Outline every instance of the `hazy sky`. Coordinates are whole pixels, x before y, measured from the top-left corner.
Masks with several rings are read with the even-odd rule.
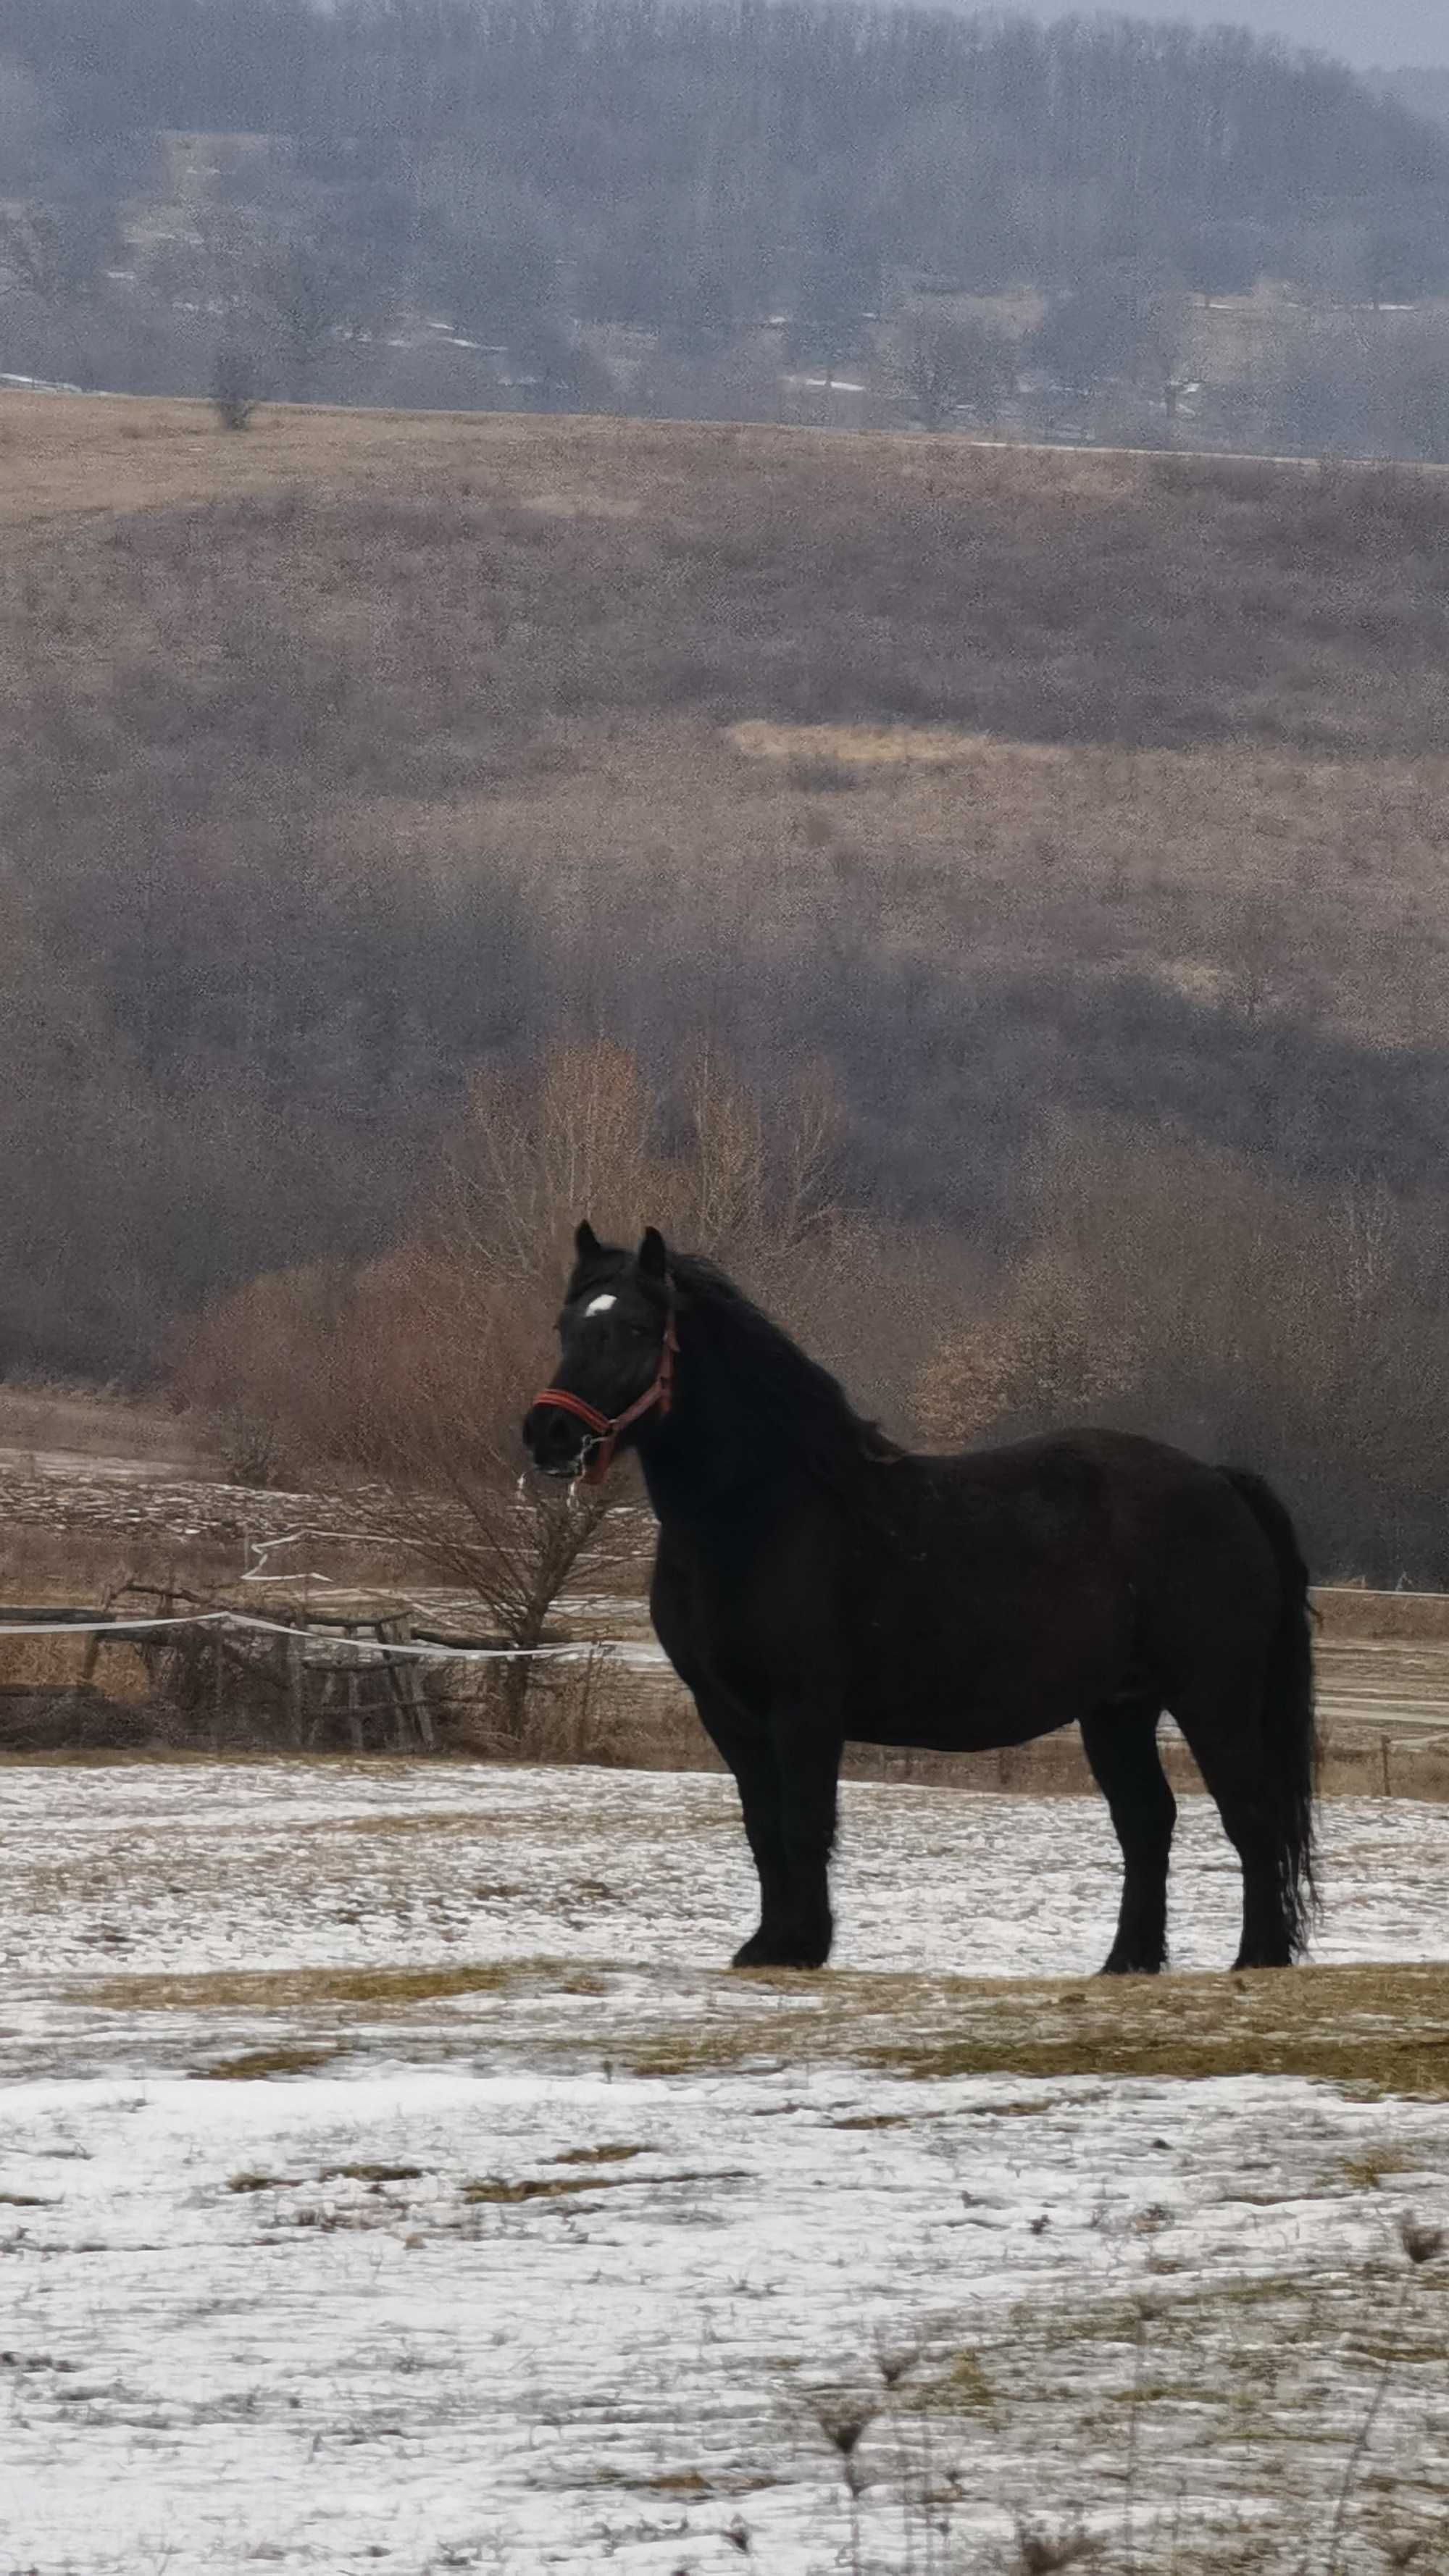
[[[1205,25],[1224,21],[1247,25],[1259,35],[1273,35],[1331,52],[1361,68],[1427,64],[1449,66],[1449,0],[1239,0],[1236,6],[1229,0],[1105,0],[1109,12],[1159,20],[1177,18]],[[1026,0],[1036,15],[1050,19],[1072,13],[1059,0]]]

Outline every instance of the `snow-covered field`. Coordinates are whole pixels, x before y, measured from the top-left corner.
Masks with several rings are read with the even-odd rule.
[[[1449,1809],[1330,1804],[1321,1969],[1284,1978],[1180,1974],[1154,1985],[1090,1984],[1116,1912],[1117,1853],[1099,1804],[858,1786],[846,1791],[837,1969],[822,1979],[727,1977],[719,1965],[750,1916],[750,1880],[728,1783],[700,1776],[293,1764],[0,1770],[3,2093],[0,2106],[0,2566],[3,2576],[188,2576],[192,2569],[622,2571],[629,2576],[1046,2570],[1071,2563],[1078,2524],[1120,2568],[1323,2576],[1449,2567],[1449,2257],[1408,2261],[1399,2225],[1449,2226],[1449,1973],[1412,1964],[1449,1958]],[[1222,1968],[1236,1935],[1237,1871],[1210,1810],[1189,1801],[1175,1859],[1174,1953],[1186,1969]]]

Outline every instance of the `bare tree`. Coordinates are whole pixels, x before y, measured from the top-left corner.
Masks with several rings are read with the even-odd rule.
[[[651,1220],[693,1246],[725,1250],[763,1286],[778,1289],[829,1224],[835,1110],[823,1085],[806,1083],[778,1119],[718,1060],[699,1058],[669,1119],[627,1050],[606,1043],[554,1052],[532,1079],[480,1081],[416,1235],[352,1278],[311,1270],[257,1281],[217,1309],[193,1335],[178,1376],[189,1400],[269,1426],[316,1483],[346,1502],[350,1526],[410,1551],[432,1575],[466,1590],[516,1657],[504,1666],[497,1713],[505,1741],[523,1743],[536,1665],[561,1593],[585,1562],[596,1591],[638,1567],[643,1532],[626,1483],[572,1492],[521,1477],[517,1426],[531,1391],[552,1367],[551,1323],[573,1223],[585,1212],[628,1242]]]
[[[309,242],[291,241],[263,253],[258,260],[255,284],[256,299],[277,341],[291,399],[304,402],[312,394],[318,372],[331,345],[363,329],[371,298],[365,279],[353,262]]]
[[[1034,354],[1039,364],[1057,384],[1088,394],[1111,382],[1134,384],[1171,405],[1175,386],[1180,390],[1179,368],[1186,314],[1180,285],[1151,262],[1119,259],[1094,269],[1047,314],[1035,337]]]
[[[1014,345],[1006,332],[983,322],[918,309],[907,316],[894,336],[891,371],[914,417],[928,430],[940,430],[958,409],[969,408],[983,425],[994,422],[1002,400],[1015,382],[1016,362]]]
[[[0,220],[0,266],[7,270],[18,288],[48,309],[64,306],[91,293],[116,245],[119,216],[114,201],[95,194],[80,193],[50,202],[34,202]]]

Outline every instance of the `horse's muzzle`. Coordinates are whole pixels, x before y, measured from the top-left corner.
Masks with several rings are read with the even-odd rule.
[[[544,1474],[561,1479],[574,1479],[586,1463],[595,1439],[582,1421],[555,1407],[534,1404],[523,1418],[522,1433],[523,1443],[534,1465]]]

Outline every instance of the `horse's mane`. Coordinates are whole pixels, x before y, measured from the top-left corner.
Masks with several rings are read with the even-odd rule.
[[[704,1255],[670,1253],[670,1270],[686,1307],[708,1319],[713,1343],[745,1401],[765,1415],[800,1464],[827,1478],[864,1459],[889,1460],[902,1454],[877,1425],[856,1413],[836,1378],[799,1348],[789,1335]]]

